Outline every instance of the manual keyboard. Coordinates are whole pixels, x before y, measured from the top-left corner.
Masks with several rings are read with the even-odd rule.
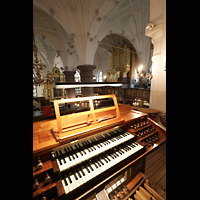
[[[66,194],[70,192],[93,179],[100,175],[107,170],[115,166],[130,156],[143,149],[143,146],[139,144],[132,139],[113,148],[103,152],[100,154],[89,159],[69,169],[62,172],[61,174],[62,180],[62,184]]]
[[[102,134],[94,136],[88,139],[68,145],[64,147],[54,150],[54,156],[55,154],[57,164],[59,168],[59,171],[63,171],[68,169],[95,156],[125,142],[135,137],[135,136],[124,130],[120,128],[114,130],[102,133]]]

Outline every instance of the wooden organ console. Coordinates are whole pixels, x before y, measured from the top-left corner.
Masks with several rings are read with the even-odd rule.
[[[54,100],[54,106],[56,115],[56,119],[33,122],[33,200],[49,199],[53,200],[64,199],[100,200],[113,199],[126,199],[131,198],[136,199],[140,199],[141,193],[146,193],[140,188],[140,194],[136,194],[136,189],[144,182],[145,178],[144,172],[145,166],[145,156],[159,146],[166,142],[166,131],[154,121],[147,117],[147,114],[132,110],[130,105],[118,105],[115,95],[105,95],[101,96],[85,97],[80,98],[59,100]],[[87,111],[60,116],[59,107],[60,104],[65,104],[75,102],[88,103],[91,108]],[[107,100],[111,102],[111,106],[105,106],[101,108],[94,106],[101,100]],[[136,182],[142,178],[141,184]],[[157,199],[155,196],[148,199]],[[148,189],[152,190],[148,184]]]

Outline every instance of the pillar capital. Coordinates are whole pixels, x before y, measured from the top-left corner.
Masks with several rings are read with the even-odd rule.
[[[81,65],[77,66],[77,69],[81,70],[80,71],[81,78],[81,82],[93,82],[93,70],[97,67],[94,65],[90,65],[84,64],[86,65]]]
[[[93,82],[93,70],[97,67],[94,65],[90,65],[84,64],[86,65],[81,65],[77,66],[77,69],[81,70],[80,71],[81,78],[81,82]],[[92,87],[90,88],[82,88],[81,90],[82,96],[93,96],[93,89]]]
[[[85,64],[84,65],[80,65],[76,67],[81,70],[82,69],[87,69],[85,68],[90,69],[95,69],[97,67],[95,65]]]
[[[65,74],[65,81],[69,83],[74,82],[75,82],[74,77],[74,73],[75,75],[76,71],[66,71],[62,72]],[[75,90],[74,88],[70,88],[66,89],[67,94],[67,98],[75,98],[76,97]]]
[[[75,75],[76,71],[65,71],[63,72],[65,76],[65,81],[68,82],[75,82],[74,77],[74,73]]]

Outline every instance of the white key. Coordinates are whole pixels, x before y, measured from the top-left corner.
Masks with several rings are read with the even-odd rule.
[[[78,179],[76,180],[77,182],[78,187],[79,186],[83,184],[82,181],[77,172],[75,172],[76,175]]]
[[[73,190],[72,183],[71,185],[70,181],[68,177],[66,178],[68,185],[68,190],[71,191]]]
[[[108,163],[103,159],[100,160],[104,163],[104,167],[106,171],[109,167]]]
[[[75,175],[71,174],[70,177],[72,181],[71,185],[73,189],[73,190],[77,188],[79,185],[79,181],[78,183],[74,176]]]
[[[129,140],[135,136],[127,132],[125,132],[129,135],[123,136],[121,135],[125,133],[123,132],[125,131],[120,131],[120,129],[118,130],[114,130],[106,133],[106,135],[105,136],[103,132],[101,136],[111,143],[102,144],[104,143],[103,142],[99,143],[103,146],[102,147],[98,144],[99,145],[92,145],[94,146],[91,148],[90,146],[90,152],[87,148],[87,145],[84,143],[82,145],[82,142],[76,143],[76,147],[74,143],[69,146],[68,147],[70,150],[71,151],[67,150],[70,155],[71,161],[67,157],[63,159],[65,159],[66,163],[64,163],[61,159],[62,165],[58,164],[60,171],[63,171],[93,157],[105,151]],[[71,150],[70,146],[74,149],[72,150],[76,150],[78,156],[78,159],[75,154],[73,154],[75,158],[76,159],[73,159]],[[99,142],[101,138],[102,137],[96,136],[94,136],[92,139]],[[119,134],[120,132],[121,138],[116,139],[117,136],[112,134],[112,132],[115,133]],[[115,141],[111,141],[111,139],[108,139],[108,136],[110,136],[114,137]],[[90,138],[86,140],[90,142],[90,143],[94,143]],[[84,151],[81,151],[80,149],[81,146],[84,150]],[[82,152],[83,156],[82,156],[80,152],[77,152],[78,151],[77,150]],[[95,147],[96,148],[95,151],[93,147]],[[85,150],[86,154],[84,153]],[[91,149],[92,149],[94,150],[92,151]]]
[[[68,157],[66,157],[64,158],[66,162],[65,167],[65,169],[67,169],[71,167],[71,162]]]
[[[90,173],[88,173],[87,169],[82,165],[80,165],[85,174],[85,176],[84,177],[82,171],[79,171],[82,177],[80,178],[77,172],[76,173],[78,180],[77,181],[72,173],[71,173],[70,177],[72,181],[72,183],[71,185],[68,178],[66,178],[68,184],[66,187],[63,179],[62,182],[62,183],[64,187],[66,195],[69,191],[71,191],[75,189],[85,183],[94,178],[98,175],[104,172],[108,169],[112,167],[136,152],[142,148],[144,147],[142,146],[137,143],[134,143],[132,144],[136,146],[134,147],[130,147],[132,146],[128,145],[131,149],[127,151],[126,152],[123,148],[119,150],[125,153],[121,154],[120,154],[118,149],[116,149],[115,154],[119,155],[119,156],[114,158],[114,159],[109,155],[106,153],[105,155],[111,160],[107,163],[103,158],[99,158],[104,164],[103,166],[102,163],[100,168],[98,164],[97,163],[98,168],[96,168],[94,164],[90,161],[89,163],[90,165],[94,170],[93,172],[89,166],[89,169]]]
[[[93,169],[94,170],[90,172],[93,177],[97,176],[100,172],[98,169],[100,168],[98,167],[97,169],[96,167],[92,162],[91,166]],[[97,164],[97,166],[98,166],[98,165]]]
[[[87,181],[88,181],[94,177],[91,175],[91,172],[90,173],[84,168],[83,170],[86,175],[86,177]],[[89,168],[89,171],[92,171],[90,170]]]
[[[101,173],[106,170],[108,169],[106,168],[104,163],[103,166],[101,162],[99,162],[101,166],[100,165]],[[100,158],[99,160],[101,160]]]
[[[62,180],[63,187],[65,191],[66,195],[69,191],[70,192],[69,186],[66,186],[64,182],[64,180]]]
[[[84,176],[82,171],[79,171],[79,173],[80,173],[82,177],[81,176],[82,184],[83,184],[87,182],[86,175]]]

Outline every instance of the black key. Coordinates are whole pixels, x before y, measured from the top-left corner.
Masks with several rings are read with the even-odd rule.
[[[70,146],[70,148],[72,151],[76,156],[78,159],[78,155],[77,155],[75,150],[74,150],[72,146]]]
[[[100,135],[99,137],[102,143],[106,146],[107,143],[106,143],[104,138]]]
[[[122,145],[122,149],[127,152],[128,151],[127,147],[123,144]]]
[[[71,170],[76,180],[78,180],[78,178],[75,172],[74,168],[71,168]]]
[[[104,139],[105,137],[109,145],[110,141],[108,141],[109,139],[109,137],[106,132],[104,135]]]
[[[72,182],[72,181],[67,170],[65,172],[70,182],[71,184]]]
[[[88,173],[90,173],[89,167],[87,167],[85,162],[83,162],[83,164]]]
[[[120,154],[124,154],[124,152],[121,148],[121,147],[118,146],[116,149],[120,152],[122,153]]]
[[[56,152],[55,152],[60,164],[61,166],[62,164],[59,153],[58,152],[57,150]]]
[[[98,167],[95,160],[94,159],[95,158],[90,159],[90,161],[94,164],[97,169]]]
[[[118,152],[117,151],[116,152],[114,148],[113,151],[114,153],[117,157],[120,156]]]
[[[105,144],[109,144],[107,140],[101,135],[100,136],[103,142],[104,140]]]
[[[105,155],[102,153],[101,156],[105,161],[107,164],[108,162],[108,161]]]
[[[113,155],[113,154],[109,149],[107,152],[114,160],[116,157],[117,156]]]
[[[91,151],[86,142],[84,141],[81,143],[84,144],[85,147],[90,153]]]
[[[100,148],[101,148],[101,147],[98,140],[96,138],[92,138],[92,140],[97,147]]]
[[[86,142],[89,148],[93,151],[94,150],[92,146],[89,142],[88,140],[84,141]]]
[[[64,146],[64,150],[66,154],[70,161],[71,161],[71,159],[68,151]]]
[[[83,155],[83,154],[80,148],[81,147],[78,147],[75,143],[75,146],[78,151],[78,153],[79,151],[82,157]]]
[[[86,154],[85,149],[84,151],[83,146],[82,148],[78,142],[78,145],[82,151]]]
[[[119,149],[115,148],[113,149],[121,155],[124,153],[121,153],[121,151]]]
[[[93,156],[93,160],[97,163],[100,168],[101,166],[101,165],[97,157],[95,156],[94,158]]]
[[[66,179],[67,175],[65,174],[64,182],[67,187],[68,184]]]
[[[91,170],[94,171],[94,170],[90,164],[91,160],[90,161],[86,161],[88,162],[86,163]],[[97,168],[98,168],[98,167],[97,166]]]
[[[110,161],[111,161],[108,156],[110,156],[106,153],[108,152],[104,152],[104,154],[107,160]]]
[[[90,141],[88,141],[91,145],[94,150],[95,150],[97,149],[93,146],[96,145]]]
[[[96,137],[98,142],[101,147],[102,147],[104,146],[100,143],[102,143],[100,138],[97,136]]]
[[[77,166],[82,173],[84,177],[85,175],[85,174],[83,170],[81,165],[78,164]]]
[[[99,149],[100,148],[99,144],[96,142],[98,141],[96,141],[92,138],[91,140],[95,146],[96,145]]]
[[[103,165],[104,165],[104,164],[99,157],[101,156],[98,156],[97,158],[99,162]]]
[[[66,163],[66,160],[64,159],[64,155],[62,151],[60,150],[62,149],[59,150],[61,158],[63,159],[64,163]]]
[[[67,147],[67,149],[70,154],[70,157],[71,155],[74,160],[75,158],[73,154],[73,151],[68,148],[70,147]]]
[[[75,166],[75,170],[80,178],[82,177],[77,166]]]

